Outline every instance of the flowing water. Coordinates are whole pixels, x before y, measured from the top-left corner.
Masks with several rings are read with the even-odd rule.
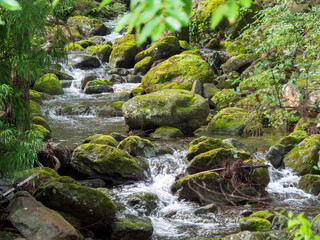
[[[231,206],[219,206],[217,212],[204,215],[195,215],[194,210],[198,208],[198,204],[184,201],[171,194],[170,186],[174,181],[176,175],[182,173],[187,164],[186,156],[189,138],[173,141],[159,141],[153,142],[159,146],[171,147],[174,153],[145,159],[149,162],[150,170],[150,179],[146,182],[138,182],[134,184],[121,186],[113,189],[111,193],[113,200],[119,204],[123,204],[122,213],[144,216],[139,210],[126,204],[125,197],[133,193],[154,193],[158,198],[157,208],[148,214],[154,228],[153,239],[185,239],[199,237],[215,237],[239,231],[238,221],[243,211],[270,208],[281,206],[290,209],[304,209],[304,207],[319,204],[315,197],[296,188],[300,178],[287,169],[278,170],[270,166],[269,170],[271,177],[271,181],[267,188],[274,201],[267,205],[252,206],[248,205],[235,207]],[[125,134],[125,126],[123,117],[112,118],[98,117],[94,108],[104,103],[110,94],[101,94],[89,95],[81,93],[80,84],[81,79],[92,72],[103,80],[107,74],[104,68],[107,64],[102,64],[100,68],[89,70],[74,69],[71,63],[75,61],[76,55],[70,54],[68,64],[62,64],[62,70],[75,78],[70,87],[64,88],[65,94],[53,97],[54,99],[45,101],[42,107],[42,113],[49,119],[49,123],[52,129],[54,141],[59,141],[68,146],[75,146],[80,145],[83,139],[94,134],[109,134],[113,132]],[[280,138],[278,133],[256,138],[250,137],[245,139],[241,138],[240,141],[259,150],[254,156],[265,161],[265,152],[260,152],[267,148]],[[61,108],[67,105],[77,105],[79,104],[88,105],[90,110],[83,115],[63,116],[57,114]],[[115,92],[129,91],[139,84],[114,84]],[[113,42],[119,34],[113,33],[103,38]],[[215,135],[215,137],[227,137],[225,136]],[[109,21],[107,25],[113,25]],[[205,131],[197,134],[205,134]]]

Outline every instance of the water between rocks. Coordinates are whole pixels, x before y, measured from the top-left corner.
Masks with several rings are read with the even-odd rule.
[[[316,197],[299,190],[296,186],[300,178],[287,169],[279,170],[269,167],[271,181],[267,190],[273,198],[273,202],[268,205],[220,206],[217,212],[204,215],[196,215],[193,211],[200,206],[195,203],[182,201],[170,193],[170,185],[175,181],[175,176],[182,173],[187,163],[185,158],[190,138],[172,141],[159,141],[153,142],[159,146],[166,146],[173,149],[173,153],[146,159],[149,163],[151,174],[149,181],[145,182],[138,182],[132,185],[119,186],[110,192],[111,196],[115,202],[123,204],[123,213],[144,216],[140,210],[129,206],[124,199],[128,194],[145,192],[155,194],[159,199],[157,208],[148,215],[154,228],[153,239],[184,239],[200,237],[209,237],[220,236],[239,231],[238,221],[241,217],[241,213],[248,210],[253,211],[263,209],[273,209],[278,206],[294,210],[304,210],[304,206],[310,206],[319,204]],[[52,129],[53,138],[67,146],[78,146],[86,137],[96,134],[109,134],[113,132],[125,134],[125,126],[123,117],[112,118],[98,117],[95,112],[96,107],[106,102],[107,94],[86,95],[81,92],[81,79],[90,73],[96,74],[98,78],[105,79],[107,74],[104,68],[107,64],[102,64],[100,68],[89,70],[72,69],[70,62],[74,61],[75,54],[69,54],[69,64],[63,64],[63,71],[74,77],[70,87],[64,88],[65,94],[57,96],[53,99],[45,101],[42,107],[42,113],[49,119],[49,123]],[[257,147],[260,152],[255,153],[257,158],[265,160],[265,150],[280,138],[279,135],[269,134],[256,138],[238,139],[244,143]],[[91,108],[85,115],[65,116],[58,115],[57,111],[67,105],[77,105],[80,104],[87,105]],[[140,84],[114,84],[115,92],[129,91]],[[113,33],[104,37],[104,38],[113,42],[121,34]],[[113,26],[115,22],[108,22],[105,24]],[[217,137],[226,138],[231,136],[223,136],[213,135]]]

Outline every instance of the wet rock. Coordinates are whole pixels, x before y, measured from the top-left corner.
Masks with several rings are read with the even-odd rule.
[[[102,224],[104,223],[108,225],[113,222],[115,215],[116,210],[114,204],[106,195],[95,189],[83,186],[82,187],[79,183],[75,184],[71,184],[66,182],[53,181],[42,184],[33,194],[36,199],[44,204],[48,207],[54,209],[58,211],[65,212],[76,218],[81,222],[82,226],[86,226],[100,222]]]
[[[244,148],[244,144],[243,144],[238,140],[234,138],[230,138],[222,140],[223,143],[229,144],[234,147],[239,149],[243,149]]]
[[[282,166],[283,164],[283,159],[286,153],[284,145],[278,144],[277,145],[270,147],[268,152],[267,153],[266,157],[269,162],[276,168],[278,168]]]
[[[132,88],[131,94],[133,97],[141,95],[144,95],[145,93],[144,89],[143,89],[142,85],[139,85],[139,86],[133,89]]]
[[[147,137],[147,136],[146,132],[140,129],[134,129],[128,132],[129,137],[130,136],[136,136],[143,137]]]
[[[82,185],[80,186],[83,186],[93,188],[102,188],[106,187],[106,182],[101,179],[89,179],[87,180],[82,180],[78,182]]]
[[[195,156],[188,165],[186,169],[187,172],[191,174],[195,173],[209,170],[217,168],[221,168],[223,164],[227,162],[231,163],[236,161],[239,159],[245,160],[250,158],[250,154],[246,152],[237,150],[232,148],[217,148],[200,154]]]
[[[105,79],[103,80],[93,80],[88,82],[85,87],[83,91],[86,94],[96,94],[103,93],[112,92],[114,91],[112,85],[113,85],[112,82],[109,81]]]
[[[281,139],[279,143],[285,147],[285,152],[287,153],[290,151],[298,144],[302,141],[309,136],[307,132],[305,131],[299,130],[295,130],[297,131],[294,131],[287,136]]]
[[[90,113],[90,108],[88,106],[80,105],[68,105],[64,107],[63,108],[63,109],[58,110],[57,113],[59,115],[88,115],[86,114]]]
[[[117,68],[132,68],[134,65],[134,59],[136,55],[139,51],[139,48],[135,40],[135,36],[130,34],[126,35],[121,38],[117,39],[113,45],[113,49],[109,59],[109,62],[110,66]]]
[[[137,75],[130,75],[132,74],[128,75],[127,80],[128,83],[141,83],[142,77],[143,76]]]
[[[152,193],[142,192],[137,192],[139,193],[134,193],[129,195],[124,199],[129,206],[131,206],[137,211],[141,214],[150,215],[152,211],[156,209],[158,204],[159,200],[158,196]]]
[[[83,91],[87,83],[93,80],[96,80],[97,78],[98,77],[94,74],[90,74],[86,76],[82,79],[81,80],[81,88]]]
[[[66,166],[70,161],[71,157],[69,153],[66,148],[61,145],[61,143],[57,143],[51,142],[50,144],[50,148],[51,148],[54,154],[59,160],[61,164],[62,167]]]
[[[86,144],[82,144],[74,150],[70,165],[78,171],[92,178],[100,178],[110,183],[116,184],[123,182],[127,180],[140,180],[145,178],[144,171],[132,157],[126,152],[116,148],[107,145],[101,144],[95,144],[90,143]]]
[[[143,139],[138,136],[131,136],[126,138],[119,143],[118,148],[127,152],[131,155],[134,156],[139,156],[152,157],[156,155],[158,150],[157,149],[149,140]]]
[[[248,114],[246,110],[234,107],[230,107],[228,108],[222,109],[218,114],[213,117],[209,124],[207,128],[209,132],[216,133],[225,134],[238,135],[242,135],[243,130],[245,126],[245,119],[247,118]]]
[[[93,42],[98,45],[102,44],[105,40],[106,39],[100,36],[93,36],[91,37],[90,37],[87,39]]]
[[[162,62],[158,65],[149,70],[142,80],[142,85],[147,94],[148,93],[154,92],[159,90],[172,88],[179,89],[191,90],[193,82],[197,80],[202,83],[206,83],[211,82],[214,78],[214,73],[213,71],[206,61],[205,61],[198,55],[183,53],[174,56]]]
[[[46,93],[52,95],[59,95],[64,94],[64,92],[63,90],[60,82],[56,75],[54,74],[48,73],[50,74],[46,74],[37,80],[34,85],[34,89],[37,91]]]
[[[117,147],[118,143],[116,139],[109,135],[96,134],[86,138],[83,142],[84,144],[88,143],[103,144],[108,145],[113,147]]]
[[[318,195],[320,192],[320,177],[319,175],[307,174],[301,177],[298,184],[298,188],[303,190],[308,193],[315,195]]]
[[[208,61],[208,63],[212,69],[213,69],[216,74],[220,73],[221,72],[221,68],[222,64],[226,62],[225,56],[224,58],[219,52],[214,52],[209,56]]]
[[[175,138],[180,138],[184,136],[182,132],[178,129],[173,127],[168,126],[164,126],[156,129],[155,132],[151,133],[150,136],[151,137],[157,139]]]
[[[271,230],[271,223],[263,218],[253,217],[250,216],[239,220],[240,227],[241,231],[247,231],[245,230],[252,231],[267,232]]]
[[[71,76],[57,69],[51,68],[46,68],[45,70],[44,68],[44,73],[46,74],[50,73],[55,74],[58,78],[60,80],[73,80],[75,79]]]
[[[122,135],[118,133],[114,132],[113,133],[112,131],[111,136],[119,142],[125,139],[127,137],[124,135]]]
[[[219,91],[216,86],[212,83],[204,83],[203,86],[203,97],[206,98],[211,98],[215,93]]]
[[[68,25],[72,27],[77,27],[81,34],[86,37],[98,35],[100,36],[104,36],[111,33],[111,30],[104,25],[102,21],[93,18],[89,18],[84,16],[76,16],[74,17],[70,17],[67,22]]]
[[[54,240],[59,239],[74,240],[78,239],[78,234],[74,227],[69,223],[57,212],[50,209],[46,207],[41,203],[37,201],[27,192],[17,192],[15,197],[9,209],[10,215],[9,213],[8,219],[14,227],[18,229],[21,234],[25,237],[29,239],[39,239]]]
[[[100,65],[100,60],[99,62],[98,58],[92,56],[81,54],[77,54],[74,60],[76,63],[74,65],[75,68],[79,68],[84,70],[87,69],[98,68]]]
[[[173,90],[164,90],[146,95],[137,96],[131,99],[123,105],[123,112],[125,119],[125,121],[129,128],[129,130],[136,129],[155,129],[161,126],[169,126],[178,128],[184,133],[191,133],[202,125],[206,118],[209,112],[209,106],[205,99],[188,91],[177,89]]]
[[[280,231],[282,230],[278,231],[260,232],[242,231],[244,232],[242,232],[226,236],[224,239],[225,240],[244,240],[242,239],[251,240],[266,240],[264,239],[273,240],[287,240],[288,238],[286,231]]]
[[[315,173],[319,171],[314,170],[313,167],[314,166],[318,163],[319,159],[320,141],[320,134],[316,134],[318,135],[313,135],[305,139],[292,149],[283,160],[285,166],[292,169],[300,175],[303,175],[309,173]]]
[[[202,84],[197,80],[195,81],[194,81],[192,86],[191,91],[192,92],[195,94],[198,94],[202,96]]]
[[[229,73],[233,71],[237,71],[237,72],[241,73],[253,63],[259,57],[255,54],[240,54],[240,55],[230,58],[227,62],[223,64],[222,68],[223,72],[228,74]]]
[[[130,93],[128,92],[119,92],[115,93],[111,93],[104,96],[103,99],[106,101],[104,102],[110,103],[114,102],[125,101],[125,102],[129,100],[130,98]]]
[[[218,207],[214,204],[208,204],[208,205],[198,208],[194,211],[195,215],[199,215],[211,213],[215,213],[218,209]]]
[[[60,80],[60,81],[62,88],[70,88],[72,84],[72,80]]]
[[[153,232],[153,228],[151,224],[151,221],[147,218],[138,217],[131,215],[127,215],[120,217],[120,221],[116,222],[112,230],[112,240],[129,240],[127,239],[134,240],[150,240]]]
[[[125,81],[125,80],[122,76],[115,74],[111,74],[113,75],[110,75],[107,77],[110,82],[115,83],[124,83]]]
[[[112,46],[106,44],[102,44],[104,45],[92,46],[88,47],[87,49],[88,53],[93,54],[91,55],[95,55],[103,62],[108,62],[113,48],[112,47]]]
[[[97,110],[97,114],[98,116],[111,117],[119,117],[123,116],[122,109],[122,105],[126,102],[122,101],[117,101],[119,102],[114,102],[103,105],[98,107]]]
[[[138,62],[134,65],[134,69],[133,74],[140,74],[144,75],[148,72],[152,65],[154,61],[151,56],[148,56],[144,58]]]
[[[147,57],[151,57],[153,61],[156,61],[160,59],[165,59],[170,57],[176,54],[180,53],[180,46],[179,41],[176,37],[172,36],[168,36],[163,38],[157,42],[153,43],[149,48],[137,54],[135,58],[135,62],[138,62]]]
[[[82,40],[78,42],[77,42],[80,46],[84,48],[88,48],[88,47],[97,45],[94,41],[86,39],[87,40]]]
[[[129,75],[130,72],[125,68],[113,68],[107,72],[109,73],[107,74],[116,74],[121,76],[125,76]]]

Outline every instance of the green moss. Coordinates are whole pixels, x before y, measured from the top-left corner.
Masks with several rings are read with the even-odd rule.
[[[307,174],[303,176],[302,176],[300,180],[299,179],[298,187],[306,192],[314,195],[318,195],[320,192],[320,175]]]
[[[249,217],[255,217],[265,219],[273,214],[268,210],[264,211],[258,211],[250,215]]]
[[[294,147],[283,160],[285,166],[291,168],[300,175],[306,174],[311,172],[318,172],[312,168],[314,167],[312,166],[318,165],[317,164],[319,160],[320,140],[320,134],[316,134],[318,135],[313,135],[305,139],[301,142],[300,142],[298,146]]]
[[[113,47],[109,45],[100,45],[96,46],[89,46],[87,49],[88,52],[93,55],[97,55],[101,60],[105,62],[105,61],[109,61],[109,58],[111,54]]]
[[[285,146],[286,153],[287,152],[289,152],[291,150],[298,144],[302,141],[309,136],[307,132],[305,131],[299,130],[295,130],[297,131],[293,131],[292,133],[285,137],[281,139],[279,143]]]
[[[148,56],[144,58],[141,61],[137,62],[134,66],[134,74],[139,74],[137,73],[145,74],[151,67],[154,61],[152,58],[153,57]]]
[[[44,127],[40,125],[35,124],[34,123],[32,127],[37,131],[41,132],[44,137],[44,139],[45,141],[51,138],[51,134],[50,131],[49,131]]]
[[[184,135],[179,129],[172,127],[168,126],[164,126],[156,129],[155,132],[150,134],[151,137],[154,138],[179,138],[184,136]]]
[[[34,90],[29,90],[29,95],[31,100],[39,104],[42,104],[42,98],[39,92],[38,92]]]
[[[188,42],[183,40],[179,40],[180,47],[185,50],[193,50],[193,48]]]
[[[240,42],[234,41],[236,42],[227,41],[223,41],[219,44],[225,48],[228,55],[230,56],[242,54],[246,53],[247,51],[244,45]]]
[[[233,89],[224,89],[220,91],[216,91],[216,92],[211,99],[211,100],[218,109],[222,109],[228,107],[231,103],[235,103],[239,101],[241,99],[241,95]]]
[[[51,129],[47,121],[43,118],[39,116],[36,116],[32,118],[32,122],[37,125],[41,125],[42,126],[46,129],[51,133]]]
[[[203,136],[201,137],[196,139],[192,141],[189,145],[190,146],[188,151],[187,158],[189,160],[193,159],[196,156],[202,153],[204,153],[217,148],[234,148],[233,146],[227,143],[225,143],[220,139]]]
[[[249,230],[250,231],[257,231],[266,232],[271,230],[272,229],[271,224],[270,222],[264,219],[256,217],[245,217],[247,218],[240,219],[239,222],[241,231]]]
[[[256,184],[262,187],[267,187],[267,186],[270,182],[270,175],[267,167],[261,167],[259,168],[255,168],[252,172],[250,176],[250,178],[253,184]],[[265,165],[264,161],[257,159],[250,159],[243,162],[246,163],[250,161],[256,165]]]
[[[174,184],[176,185],[180,185],[189,180],[202,181],[210,180],[219,177],[219,174],[215,172],[200,172],[202,173],[198,173],[186,176],[175,181]]]
[[[127,152],[131,155],[136,156],[143,155],[141,156],[151,157],[156,155],[157,151],[156,147],[152,144],[149,140],[143,139],[137,136],[130,136],[121,141],[118,145],[118,148]]]
[[[296,125],[294,129],[294,132],[298,130],[304,131],[308,131],[310,129],[308,128],[315,124],[310,118],[301,118]]]
[[[90,40],[82,40],[78,42],[79,46],[80,44],[82,48],[87,48],[87,47],[96,45],[97,44]]]
[[[45,75],[36,81],[34,85],[34,89],[41,92],[47,93],[52,95],[56,95],[63,94],[64,92],[58,78],[55,74],[45,74]]]
[[[30,101],[30,108],[32,112],[32,116],[34,117],[37,116],[41,116],[40,107],[40,105],[38,103],[31,100]]]
[[[214,77],[214,73],[208,63],[203,60],[200,56],[196,55],[187,54],[181,53],[183,54],[176,55],[164,61],[155,67],[148,71],[141,81],[143,87],[147,93],[157,91],[162,89],[175,88],[185,89],[190,90],[194,81],[197,80],[202,83],[211,82]]]
[[[249,90],[250,91],[255,91],[261,89],[270,87],[273,85],[273,81],[271,81],[271,76],[272,78],[271,72],[268,70],[256,75],[252,76],[245,79],[239,84],[239,87],[241,91]]]
[[[243,130],[245,126],[245,120],[248,114],[249,113],[245,110],[240,108],[233,107],[229,107],[222,110],[216,115],[213,117],[207,128],[210,132],[222,133],[227,134],[241,135]]]
[[[85,143],[90,143],[103,144],[108,145],[113,147],[117,147],[118,143],[113,137],[109,135],[95,134],[95,135],[88,137],[82,142]]]
[[[145,92],[142,86],[143,85],[139,85],[139,86],[131,90],[131,94],[134,96],[141,95],[145,94]]]
[[[18,183],[22,181],[27,178],[33,174],[37,172],[40,172],[40,174],[35,177],[36,182],[42,182],[51,181],[54,179],[60,178],[60,175],[52,169],[48,167],[38,167],[33,169],[17,172],[15,176],[16,177],[15,182]]]
[[[65,50],[70,52],[71,51],[82,51],[84,50],[82,46],[78,43],[74,42],[76,43],[71,43],[66,46],[65,49]]]
[[[108,40],[101,43],[103,44],[100,45],[108,45],[113,46],[112,42]]]

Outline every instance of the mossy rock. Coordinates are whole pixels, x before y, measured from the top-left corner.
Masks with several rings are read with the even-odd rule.
[[[86,48],[91,46],[95,46],[97,44],[91,40],[85,39],[87,40],[82,40],[78,42],[77,42],[81,47]]]
[[[268,210],[264,211],[258,211],[250,215],[249,217],[255,217],[265,219],[272,215],[272,213]]]
[[[320,235],[320,214],[319,214],[312,220],[311,224],[311,228],[314,234]]]
[[[193,158],[187,167],[186,170],[188,173],[193,174],[199,172],[211,170],[216,168],[220,168],[222,167],[224,163],[228,161],[230,163],[237,161],[239,159],[245,160],[250,158],[250,154],[244,151],[237,150],[233,148],[222,148],[220,147],[197,155]]]
[[[40,125],[44,127],[46,129],[51,133],[51,129],[47,121],[43,118],[39,116],[36,116],[32,118],[32,120],[33,124]]]
[[[225,134],[238,135],[242,135],[244,127],[245,127],[245,122],[248,115],[248,112],[244,109],[234,107],[231,107],[223,109],[222,110],[218,112],[218,114],[214,116],[208,125],[207,129],[209,132],[216,133]]]
[[[194,49],[187,41],[183,40],[179,40],[180,48],[182,48],[184,50],[194,50]]]
[[[292,149],[284,159],[283,161],[286,167],[290,168],[296,172],[300,175],[303,175],[309,173],[316,173],[320,171],[318,171],[313,169],[313,166],[317,165],[317,164],[319,160],[320,142],[320,134],[316,134],[318,135],[313,135],[305,139]]]
[[[154,61],[152,58],[153,57],[148,56],[144,58],[138,62],[134,65],[134,70],[133,74],[139,74],[139,73],[143,75],[146,74],[151,67]]]
[[[30,89],[29,92],[30,100],[31,100],[39,104],[40,104],[44,103],[42,102],[42,98],[39,92]]]
[[[30,100],[30,108],[32,113],[31,114],[32,117],[39,116],[41,116],[40,107],[40,106],[37,102]]]
[[[240,219],[239,222],[241,231],[249,230],[250,231],[254,231],[267,232],[271,230],[272,228],[271,224],[269,221],[262,218],[256,217],[245,217],[247,218]]]
[[[219,90],[215,85],[216,84],[210,83],[204,83],[202,87],[203,91],[203,97],[206,98],[210,98],[216,94],[216,93],[220,91]]]
[[[129,35],[125,35],[121,38],[116,39],[115,43],[113,45],[113,49],[109,58],[109,65],[115,68],[130,68],[134,67],[134,60],[136,55],[139,51],[140,49],[137,44],[135,40],[135,36],[133,35],[127,34]]]
[[[107,224],[111,224],[114,220],[116,211],[114,203],[104,194],[98,190],[91,188],[82,186],[79,184],[62,183],[57,181],[43,183],[33,194],[36,199],[41,202],[46,206],[52,209],[59,211],[65,212],[77,218],[85,226],[93,224],[100,222]]]
[[[155,210],[157,208],[159,200],[158,196],[152,193],[146,192],[136,192],[138,193],[134,193],[130,194],[123,199],[128,205],[132,207],[141,214],[146,215],[150,215],[154,209]]]
[[[153,138],[158,139],[177,138],[180,138],[184,136],[184,134],[177,128],[172,127],[168,126],[164,126],[156,129],[155,132],[154,132],[149,135]]]
[[[187,155],[187,159],[190,160],[194,158],[196,156],[202,153],[204,153],[214,149],[221,148],[234,148],[233,146],[227,143],[225,143],[220,139],[203,136],[193,140],[189,145],[189,149]]]
[[[87,82],[87,83],[83,91],[86,94],[97,94],[101,93],[112,92],[114,91],[112,85],[113,87],[113,83],[106,79],[102,79],[104,80],[94,80]]]
[[[246,48],[245,47],[242,43],[243,42],[237,41],[233,41],[235,42],[229,41],[222,41],[221,40],[220,45],[225,48],[227,54],[230,56],[238,55],[242,54],[246,54],[247,52]]]
[[[126,101],[117,101],[115,102],[109,103],[98,107],[97,110],[97,114],[98,116],[111,117],[119,117],[123,116],[122,109],[122,107],[125,102]]]
[[[87,50],[90,54],[98,56],[99,59],[103,62],[108,62],[112,51],[112,46],[108,45],[100,45],[96,46],[89,46],[87,49]]]
[[[82,105],[68,105],[64,107],[63,108],[63,109],[57,112],[57,114],[64,115],[83,115],[87,114],[90,110],[88,106]]]
[[[75,79],[71,76],[57,69],[51,68],[47,68],[43,70],[45,71],[44,72],[45,74],[50,73],[55,74],[58,78],[60,80],[73,80]]]
[[[215,81],[217,82],[216,85],[218,88],[224,90],[224,88],[230,89],[234,89],[235,88],[239,85],[238,80],[240,75],[238,72],[234,71],[231,72],[227,74],[224,74],[216,78]],[[216,70],[219,71],[219,70],[220,69]]]
[[[235,103],[241,100],[241,95],[233,89],[222,89],[221,91],[217,91],[212,97],[211,100],[212,102],[216,108],[221,109],[225,108],[229,106],[233,103]]]
[[[46,182],[49,182],[55,179],[61,178],[61,177],[57,172],[52,169],[48,167],[35,167],[37,168],[21,171],[16,173],[15,176],[15,184],[17,184],[24,180],[33,174],[39,172],[39,174],[34,178],[35,182],[35,185],[39,185]]]
[[[139,86],[131,90],[131,95],[135,97],[136,96],[142,95],[146,93],[145,92],[142,86],[143,85],[139,85]]]
[[[97,19],[85,17],[86,16],[73,16],[75,17],[70,17],[67,22],[68,25],[72,27],[76,27],[79,31],[84,37],[94,36],[96,35],[103,36],[108,34],[112,31],[104,25],[103,22]]]
[[[130,136],[121,141],[118,145],[118,149],[124,150],[133,156],[139,156],[152,157],[156,155],[158,151],[157,149],[149,140],[143,139],[137,136]]]
[[[76,43],[72,43],[68,44],[65,48],[65,50],[69,52],[76,51],[83,51],[84,49],[80,44]]]
[[[123,112],[125,119],[125,121],[129,128],[129,130],[136,129],[155,129],[162,126],[169,126],[178,128],[184,133],[189,134],[200,127],[204,122],[209,112],[209,106],[205,99],[198,95],[188,91],[176,89],[168,89],[145,95],[137,96],[131,99],[123,105]]]
[[[46,74],[35,82],[34,87],[34,89],[40,92],[49,93],[47,94],[53,95],[57,95],[64,94],[61,84],[57,76],[54,74],[48,73],[50,74]]]
[[[33,124],[32,126],[34,129],[35,130],[39,132],[43,135],[44,139],[44,141],[45,141],[51,138],[51,134],[49,130],[46,129],[46,128],[41,125]]]
[[[299,130],[304,131],[308,131],[311,126],[315,124],[310,118],[301,118],[296,125],[294,129],[294,131]]]
[[[88,144],[83,144],[76,148],[73,154],[71,161],[71,166],[80,172],[92,178],[100,178],[110,183],[117,184],[129,179],[140,180],[145,178],[143,171],[144,171],[130,155],[126,152],[116,148],[104,144],[100,144],[86,143]]]
[[[83,70],[89,69],[101,67],[99,66],[101,65],[99,59],[96,57],[84,54],[77,54],[75,57],[76,62],[75,63],[73,66],[75,68],[79,68]]]
[[[153,43],[150,47],[143,51],[137,54],[135,58],[135,62],[138,62],[148,56],[152,57],[153,61],[156,61],[160,59],[165,59],[170,57],[176,54],[180,53],[180,45],[179,41],[176,37],[172,36],[166,36],[157,42]]]
[[[298,184],[298,188],[303,190],[308,193],[315,195],[318,195],[320,192],[320,175],[306,174],[301,177]]]
[[[254,168],[250,175],[250,179],[253,184],[255,184],[260,187],[265,188],[270,182],[270,176],[269,171],[267,167],[261,167],[257,168],[258,167]],[[250,159],[243,162],[246,163],[252,164],[256,166],[257,165],[266,166],[264,162],[264,161],[257,159]]]
[[[241,73],[255,61],[259,57],[255,54],[240,54],[240,55],[230,58],[227,62],[222,65],[222,68],[223,72],[228,74],[229,73],[233,71],[237,71],[237,72]]]
[[[147,72],[147,73],[143,78],[141,82],[144,89],[147,93],[149,93],[163,89],[180,89],[191,90],[193,82],[197,80],[202,83],[212,82],[214,78],[214,73],[213,71],[206,61],[203,60],[199,55],[195,55],[182,53],[183,54],[176,55],[162,62],[158,65]]]
[[[216,38],[212,38],[206,45],[205,47],[211,49],[219,49],[221,47],[217,39]]]
[[[103,144],[108,145],[113,147],[117,147],[118,143],[113,137],[109,135],[96,134],[86,138],[83,142],[84,144],[87,143]]]
[[[285,151],[287,152],[291,151],[294,147],[302,141],[309,136],[307,132],[305,131],[299,130],[295,130],[297,131],[294,131],[287,136],[281,139],[279,143],[280,144],[284,146],[285,146]]]

